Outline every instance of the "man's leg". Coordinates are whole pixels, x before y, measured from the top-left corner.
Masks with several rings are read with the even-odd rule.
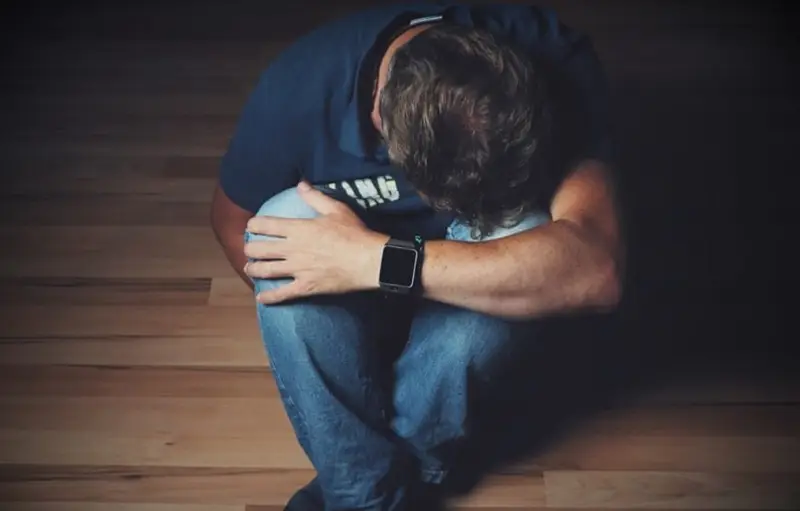
[[[425,482],[437,484],[444,478],[453,462],[453,458],[470,432],[476,404],[485,399],[494,385],[505,376],[510,366],[524,349],[535,343],[540,324],[534,321],[512,321],[433,301],[423,301],[413,319],[408,345],[397,361],[393,429],[412,446],[421,461],[422,478]],[[544,214],[536,214],[528,217],[514,228],[500,229],[486,239],[503,237],[541,225],[550,219]],[[448,231],[447,238],[462,241],[481,241],[473,238],[468,227],[455,222]]]
[[[258,319],[273,373],[287,413],[301,445],[317,471],[326,502],[326,510],[400,510],[402,506],[407,466],[392,437],[385,417],[391,402],[379,383],[376,343],[379,310],[373,293],[355,293],[343,296],[317,297],[275,305],[257,305]],[[299,218],[313,218],[318,214],[302,200],[293,188],[274,197],[261,208],[259,215]],[[256,292],[288,283],[288,279],[255,280]],[[248,239],[261,239],[265,237],[246,234]]]

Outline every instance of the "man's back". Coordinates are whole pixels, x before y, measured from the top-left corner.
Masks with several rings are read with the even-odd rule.
[[[372,132],[368,116],[377,65],[389,38],[401,27],[415,19],[441,16],[444,21],[486,30],[517,45],[552,69],[551,75],[561,93],[571,90],[565,103],[585,120],[574,125],[597,123],[595,132],[605,132],[603,112],[587,113],[606,108],[602,98],[605,90],[591,47],[579,34],[562,26],[553,11],[522,5],[467,5],[456,3],[410,3],[369,8],[331,21],[303,36],[279,55],[264,72],[243,113],[238,127],[222,165],[221,186],[231,201],[253,213],[270,197],[295,184],[302,176],[313,183],[336,189],[351,197],[361,207],[394,214],[424,212],[427,208],[401,171],[389,163],[385,147],[377,140],[369,140]],[[576,140],[582,136],[571,134]]]

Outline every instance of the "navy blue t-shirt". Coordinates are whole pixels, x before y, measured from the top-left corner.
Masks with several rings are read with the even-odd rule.
[[[577,32],[562,25],[553,11],[538,7],[519,5],[467,5],[440,2],[382,6],[360,11],[327,23],[300,38],[273,60],[262,74],[244,109],[221,166],[221,186],[230,199],[242,208],[255,213],[266,200],[304,178],[313,183],[343,192],[361,207],[387,214],[432,214],[447,222],[447,215],[434,214],[418,195],[400,170],[389,163],[384,146],[371,146],[365,138],[371,107],[371,90],[365,95],[362,84],[374,81],[377,63],[385,50],[387,33],[417,17],[442,16],[446,21],[487,29],[520,45],[538,59],[550,65],[558,77],[557,87],[572,111],[577,112],[571,157],[609,158],[609,140],[607,90],[603,72],[589,40]]]

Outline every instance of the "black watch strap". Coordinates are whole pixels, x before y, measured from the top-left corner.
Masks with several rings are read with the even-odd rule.
[[[422,269],[424,261],[424,241],[422,237],[416,234],[412,242],[418,253],[417,262],[415,270],[415,276],[414,285],[412,290],[412,294],[421,295],[423,290],[422,281]]]

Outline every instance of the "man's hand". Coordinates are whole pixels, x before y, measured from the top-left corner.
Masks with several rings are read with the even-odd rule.
[[[362,290],[377,288],[382,248],[389,237],[368,229],[357,215],[345,204],[332,198],[303,182],[298,185],[298,190],[302,198],[322,216],[312,219],[289,219],[263,216],[251,218],[246,229],[253,234],[276,236],[284,239],[265,241],[253,241],[245,245],[245,253],[249,258],[258,260],[246,264],[245,272],[250,278],[268,279],[289,277],[295,279],[292,283],[259,293],[256,299],[259,303],[272,304],[316,294],[338,294]]]

